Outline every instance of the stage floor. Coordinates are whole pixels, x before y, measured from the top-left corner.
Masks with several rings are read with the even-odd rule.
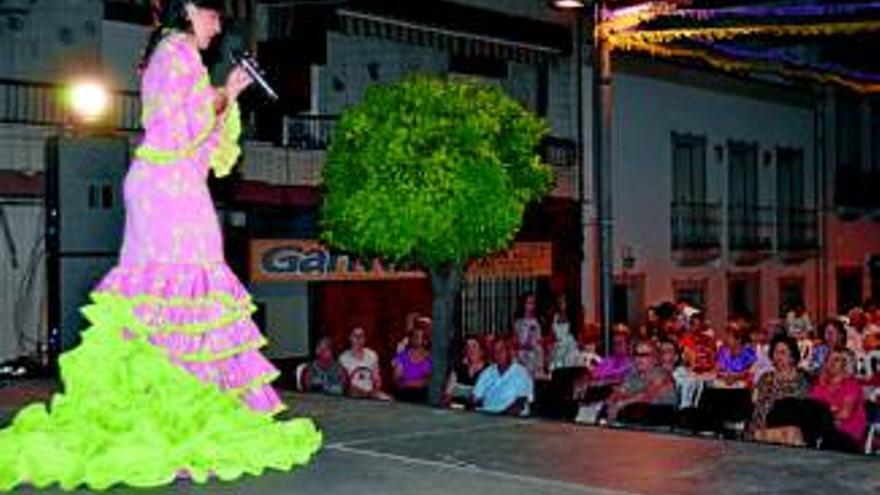
[[[216,482],[200,486],[184,482],[154,490],[113,489],[110,493],[293,494],[351,495],[356,494],[465,494],[498,493],[508,495],[543,494],[762,494],[766,493],[819,494],[880,493],[880,458],[865,457],[646,432],[605,429],[537,420],[497,418],[477,414],[435,410],[424,407],[294,394],[287,396],[294,414],[313,417],[325,433],[326,445],[311,464],[290,473],[272,473],[231,483]],[[0,395],[0,422],[8,420],[13,406]],[[17,493],[38,493],[29,488]]]

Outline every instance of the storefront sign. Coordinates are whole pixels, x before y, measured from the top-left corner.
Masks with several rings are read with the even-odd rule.
[[[552,275],[552,242],[516,242],[509,249],[489,257],[473,262],[469,265],[467,273],[468,277],[494,278],[523,278],[548,277]]]
[[[377,260],[367,263],[351,256],[334,252],[316,241],[293,239],[259,239],[251,241],[250,254],[251,265],[250,276],[252,281],[332,281],[355,280],[386,280],[422,278],[426,276],[425,272],[415,269],[402,269]],[[467,277],[500,278],[523,278],[548,277],[552,275],[552,244],[548,242],[518,242],[508,250],[468,264]]]
[[[292,239],[272,240],[259,239],[251,241],[250,252],[251,267],[250,276],[252,281],[331,281],[354,280],[384,280],[422,278],[426,276],[424,272],[416,270],[399,270],[393,266],[376,260],[366,263],[348,255],[336,253],[316,241]]]

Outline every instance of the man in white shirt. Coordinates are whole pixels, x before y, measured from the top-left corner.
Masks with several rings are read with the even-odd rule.
[[[529,405],[534,399],[534,384],[529,372],[521,365],[513,360],[513,352],[510,343],[505,339],[501,338],[494,343],[493,350],[495,363],[484,371],[480,376],[474,388],[472,400],[475,407],[479,410],[491,413],[500,414],[525,416],[529,414]]]

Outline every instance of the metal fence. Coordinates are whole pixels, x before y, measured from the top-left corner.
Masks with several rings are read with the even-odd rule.
[[[334,115],[314,114],[302,114],[304,115],[287,116],[283,117],[282,132],[282,147],[303,150],[327,150],[336,127],[338,116]]]
[[[458,311],[459,321],[457,325],[459,336],[465,336],[495,333],[507,334],[512,330],[512,324],[519,300],[522,295],[528,293],[538,293],[540,278],[510,278],[466,277],[460,290]]]

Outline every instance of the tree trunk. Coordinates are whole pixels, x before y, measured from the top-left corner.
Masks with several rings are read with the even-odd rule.
[[[462,274],[462,266],[453,264],[448,264],[440,267],[431,268],[430,272],[432,288],[432,356],[433,366],[429,397],[432,405],[441,406],[445,382],[449,372],[450,346],[454,330],[455,301],[457,296]]]

